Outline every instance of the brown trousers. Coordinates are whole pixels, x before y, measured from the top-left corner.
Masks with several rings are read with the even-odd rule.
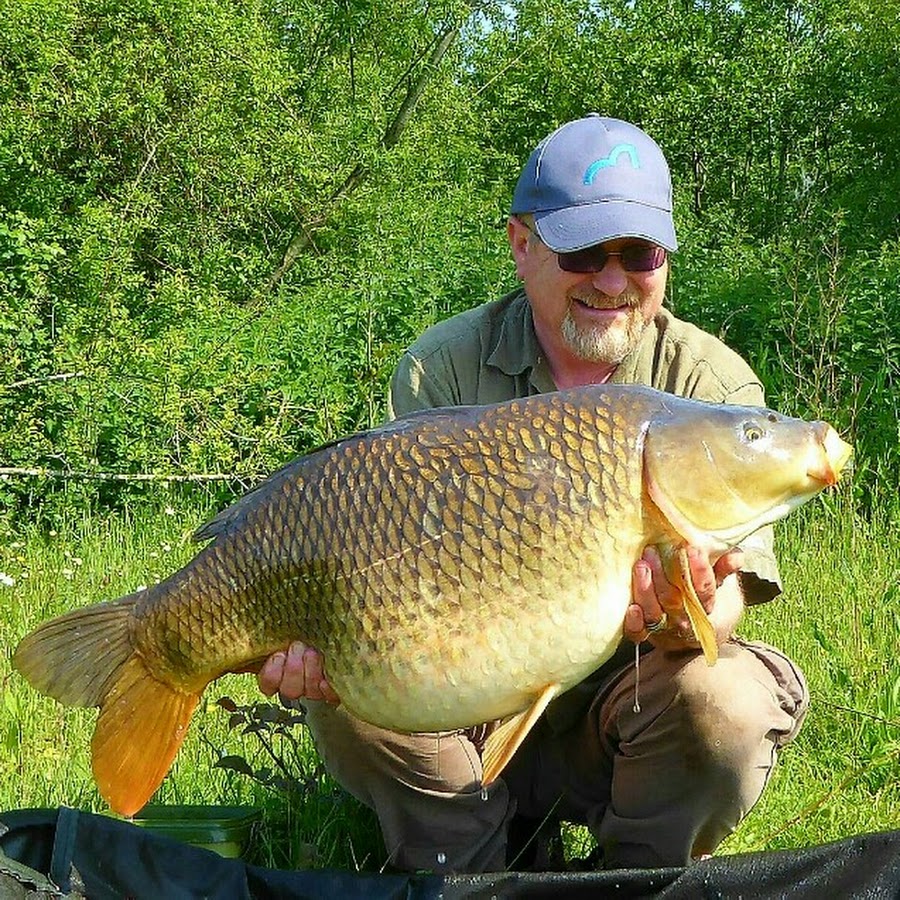
[[[640,658],[639,712],[635,712],[635,666],[624,666],[599,683],[587,707],[561,729],[543,717],[500,777],[486,792],[480,786],[481,759],[467,731],[403,735],[372,726],[324,703],[308,703],[308,721],[318,749],[329,771],[349,792],[376,811],[392,865],[402,869],[447,872],[497,871],[506,868],[507,829],[514,814],[538,820],[548,817],[587,825],[601,846],[605,867],[679,866],[714,849],[735,828],[761,794],[774,766],[777,750],[797,735],[809,702],[803,675],[783,654],[764,644],[732,641],[722,647],[719,663],[710,668],[698,653],[669,654],[655,649]]]

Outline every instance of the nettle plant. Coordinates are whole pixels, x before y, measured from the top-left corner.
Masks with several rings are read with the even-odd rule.
[[[216,700],[216,705],[228,713],[228,732],[237,732],[246,739],[241,741],[247,755],[223,752],[215,748],[218,756],[213,766],[248,777],[263,787],[294,795],[305,795],[319,790],[325,768],[317,758],[308,734],[301,726],[305,723],[305,710],[301,707],[293,709],[262,701],[240,704],[227,695]]]
[[[327,773],[315,750],[305,722],[305,710],[301,707],[293,709],[263,701],[240,704],[227,695],[215,702],[227,715],[228,743],[240,743],[241,752],[227,752],[205,738],[206,743],[215,754],[214,767],[249,779],[268,793],[271,799],[264,804],[263,840],[264,864],[289,868],[326,867],[378,870],[386,858],[374,814],[339,787]]]

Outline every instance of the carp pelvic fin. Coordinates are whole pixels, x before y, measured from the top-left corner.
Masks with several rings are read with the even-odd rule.
[[[101,708],[92,741],[92,769],[100,792],[113,810],[124,816],[132,816],[144,806],[166,775],[183,741],[192,715],[200,695],[182,692],[153,678],[141,657],[135,654],[122,667]]]
[[[551,683],[545,687],[532,705],[524,711],[505,720],[487,739],[482,756],[483,766],[482,785],[486,787],[498,777],[552,699],[560,692],[561,687],[560,683]]]
[[[687,550],[682,548],[677,551],[676,558],[678,568],[675,574],[675,582],[681,590],[685,609],[695,635],[700,643],[706,662],[710,667],[718,661],[718,644],[714,628],[695,591],[691,575]]]

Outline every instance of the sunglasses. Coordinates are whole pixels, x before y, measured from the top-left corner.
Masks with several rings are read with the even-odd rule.
[[[565,271],[584,274],[601,272],[611,257],[618,257],[623,269],[632,273],[653,271],[659,268],[665,263],[667,256],[665,248],[652,244],[630,244],[617,251],[605,250],[601,244],[570,252],[556,252],[559,268]],[[525,228],[540,239],[536,231],[520,220]]]
[[[577,251],[557,253],[558,265],[564,271],[575,273],[598,273],[602,271],[611,257],[618,257],[624,271],[633,273],[654,271],[665,263],[667,254],[664,248],[654,245],[628,245],[619,251],[607,251],[600,244]]]

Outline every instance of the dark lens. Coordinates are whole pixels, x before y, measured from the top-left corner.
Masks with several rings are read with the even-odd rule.
[[[560,269],[574,273],[596,273],[602,270],[609,258],[609,254],[598,244],[590,247],[575,251],[557,254]]]
[[[603,269],[611,256],[619,256],[624,271],[633,272],[648,272],[660,268],[666,260],[666,249],[653,245],[636,244],[624,247],[621,251],[608,252],[598,245],[575,251],[557,254],[560,269],[574,273],[598,273]]]
[[[666,258],[666,252],[664,248],[656,246],[635,245],[624,247],[620,254],[620,258],[624,269],[629,272],[646,272],[656,270],[662,266]]]

